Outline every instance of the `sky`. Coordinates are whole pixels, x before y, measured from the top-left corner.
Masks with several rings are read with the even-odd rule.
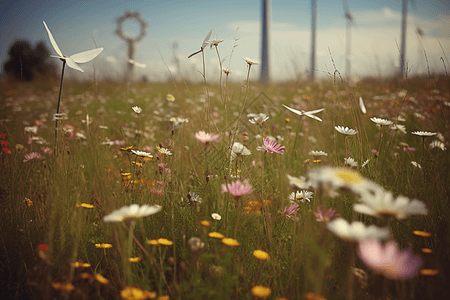
[[[246,79],[247,69],[243,56],[257,61],[261,60],[261,14],[262,5],[260,0],[193,0],[148,0],[134,1],[112,0],[68,0],[64,1],[46,0],[37,1],[25,0],[0,0],[0,61],[2,65],[7,59],[9,46],[17,39],[27,39],[33,46],[40,41],[44,41],[52,55],[57,55],[51,45],[43,23],[45,21],[64,55],[70,55],[103,46],[104,51],[91,62],[79,65],[85,73],[70,69],[64,75],[88,81],[92,78],[94,67],[96,76],[122,77],[128,57],[126,42],[114,33],[117,26],[116,22],[126,11],[139,12],[147,24],[145,37],[135,45],[135,60],[147,66],[143,68],[135,67],[134,78],[139,79],[144,75],[151,80],[165,80],[171,76],[183,76],[192,80],[201,80],[202,58],[200,54],[188,59],[188,55],[200,49],[203,39],[213,29],[211,39],[225,40],[218,47],[221,59],[225,59],[223,66],[231,68],[230,80],[240,81]],[[389,76],[398,72],[400,59],[401,29],[401,0],[381,0],[377,1],[347,0],[348,6],[354,17],[351,35],[351,75],[355,77],[366,77]],[[299,77],[306,78],[310,69],[311,37],[311,0],[271,0],[270,4],[269,55],[270,77],[275,81],[291,80]],[[427,73],[427,59],[431,72],[445,73],[441,57],[450,56],[450,0],[415,0],[408,3],[406,62],[411,75]],[[316,78],[329,78],[335,69],[345,76],[346,22],[342,0],[317,0]],[[209,82],[218,80],[220,71],[216,51],[205,48],[206,75]],[[123,23],[122,31],[130,36],[136,36],[139,29],[138,23],[130,19]],[[254,65],[251,71],[251,79],[259,79],[260,66]],[[421,38],[417,33],[417,27],[425,33]],[[63,64],[54,57],[56,65]]]

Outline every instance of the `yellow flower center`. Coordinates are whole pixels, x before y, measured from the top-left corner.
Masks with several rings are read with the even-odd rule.
[[[361,176],[356,172],[349,170],[345,169],[341,169],[335,172],[336,176],[345,181],[345,183],[349,184],[351,185],[360,183],[363,180]]]

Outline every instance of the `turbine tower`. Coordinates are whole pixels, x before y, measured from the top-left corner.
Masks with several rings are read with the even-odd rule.
[[[352,13],[350,11],[347,4],[347,1],[344,0],[343,4],[344,4],[345,17],[347,21],[346,24],[346,47],[345,58],[346,60],[345,73],[347,80],[350,80],[351,74],[351,62],[350,58],[351,54],[351,28],[353,24],[354,17]]]
[[[312,14],[311,21],[311,65],[310,76],[310,80],[314,81],[315,79],[315,56],[316,36],[316,30],[317,10],[317,4],[316,0],[312,0],[311,5],[312,10],[311,11]]]
[[[261,66],[260,83],[265,84],[269,83],[270,79],[269,70],[268,43],[269,21],[270,0],[262,0],[262,47]]]
[[[401,42],[400,63],[400,70],[399,77],[403,79],[405,69],[404,71],[406,57],[405,53],[406,41],[406,35],[407,15],[407,8],[408,0],[402,0],[402,37]]]

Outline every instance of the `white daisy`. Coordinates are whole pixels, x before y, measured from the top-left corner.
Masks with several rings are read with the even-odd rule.
[[[392,121],[388,120],[375,117],[373,117],[369,119],[378,125],[382,126],[385,125],[392,125],[393,123]]]
[[[210,47],[211,50],[213,46],[217,47],[219,43],[223,42],[225,40],[221,39],[223,40],[218,40],[214,39],[209,41]]]
[[[302,190],[300,191],[292,192],[289,196],[289,198],[290,202],[294,204],[295,203],[299,201],[299,202],[303,202],[306,200],[309,202],[311,202],[313,192],[311,192],[306,190]]]
[[[446,149],[446,148],[443,142],[436,140],[435,140],[431,142],[429,146],[431,149],[436,148],[438,148],[442,150],[443,151],[447,150]]]
[[[263,113],[256,114],[252,113],[248,114],[247,116],[249,119],[250,117],[249,122],[256,125],[261,125],[270,117]]]
[[[339,126],[335,126],[335,129],[342,134],[349,136],[350,135],[354,135],[358,133],[359,132],[353,129],[351,129],[347,127]]]
[[[361,222],[357,221],[353,221],[350,225],[344,218],[338,218],[334,220],[327,223],[326,225],[328,229],[340,238],[349,241],[360,241],[369,238],[373,238],[378,240],[382,240],[390,238],[390,232],[388,228],[380,228],[374,225],[366,226]]]
[[[425,116],[417,112],[416,111],[413,115],[417,118],[421,120],[425,120],[427,118]]]
[[[103,218],[103,222],[127,222],[134,221],[140,218],[149,216],[161,211],[162,207],[158,205],[152,205],[154,206],[146,205],[140,206],[137,204],[131,204],[133,205],[123,207],[119,209],[114,211]]]
[[[395,131],[397,130],[404,134],[406,134],[407,133],[405,125],[399,124],[392,124],[390,128],[390,129]]]
[[[307,188],[317,189],[321,187],[328,189],[329,194],[333,196],[339,195],[333,190],[340,189],[349,190],[361,196],[372,193],[376,193],[381,187],[372,181],[366,179],[357,172],[348,168],[336,168],[325,166],[324,167],[316,168],[307,173],[308,180],[304,186]]]
[[[318,151],[312,150],[307,154],[315,157],[325,156],[329,155],[328,154],[322,151]]]
[[[152,154],[147,152],[136,150],[131,150],[131,152],[138,156],[142,157],[146,157],[151,158],[154,156],[150,155]]]
[[[228,67],[226,68],[225,69],[224,67],[223,72],[228,75],[233,72],[232,71],[229,67]]]
[[[421,169],[422,168],[420,164],[415,161],[411,161],[411,165],[413,165],[413,166],[418,168]]]
[[[393,118],[394,121],[405,122],[406,120],[402,115],[398,115],[398,117]]]
[[[243,58],[247,63],[250,67],[251,65],[255,64],[255,65],[259,64],[258,62],[247,57],[243,57]]]
[[[170,102],[174,102],[175,101],[175,97],[171,94],[167,94],[166,99],[166,100]]]
[[[235,142],[233,145],[231,154],[232,158],[234,158],[238,156],[247,155],[251,155],[251,151],[242,144],[238,142]]]
[[[213,213],[212,216],[213,219],[217,220],[221,220],[221,216],[217,213]]]
[[[422,202],[416,199],[411,200],[404,196],[398,196],[396,199],[391,192],[383,189],[375,192],[374,194],[365,194],[361,199],[361,203],[353,204],[354,211],[365,214],[377,217],[392,216],[398,219],[404,219],[411,215],[426,215],[428,212],[425,204]]]
[[[30,133],[34,134],[36,135],[38,130],[38,126],[28,126],[24,128],[24,131]]]
[[[172,154],[168,149],[160,147],[157,147],[158,152],[162,155],[164,156],[168,155],[166,156],[171,156]]]
[[[436,132],[420,131],[414,131],[410,133],[412,134],[423,137],[429,137],[437,135],[437,133]]]
[[[287,176],[289,180],[289,184],[293,187],[300,189],[305,189],[307,185],[306,182],[306,178],[302,176],[298,178],[293,176],[287,175]]]
[[[345,158],[344,161],[345,165],[348,166],[353,167],[357,167],[358,165],[358,164],[353,158],[349,157],[347,158]]]
[[[133,106],[132,108],[135,113],[140,114],[142,112],[142,108],[141,108],[137,106]]]

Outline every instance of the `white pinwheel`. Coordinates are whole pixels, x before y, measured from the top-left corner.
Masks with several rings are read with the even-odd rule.
[[[289,107],[283,104],[284,107],[294,113],[300,116],[306,115],[307,116],[313,119],[320,121],[322,121],[323,120],[316,116],[314,114],[318,113],[326,109],[324,108],[311,111],[297,110]]]
[[[91,50],[79,53],[70,56],[63,55],[56,42],[45,21],[42,21],[46,29],[51,43],[55,51],[57,52],[58,56],[52,55],[50,57],[56,57],[66,62],[68,66],[79,71],[84,72],[76,63],[86,63],[92,60],[100,54],[103,50],[103,48],[98,48]]]
[[[200,50],[196,52],[195,52],[188,56],[188,58],[189,58],[201,52],[205,49],[209,42],[209,38],[211,37],[212,31],[212,29],[205,38],[203,42]]]
[[[146,68],[146,64],[140,63],[134,60],[134,59],[130,59],[127,61],[131,64],[135,65],[137,67],[142,68]]]

